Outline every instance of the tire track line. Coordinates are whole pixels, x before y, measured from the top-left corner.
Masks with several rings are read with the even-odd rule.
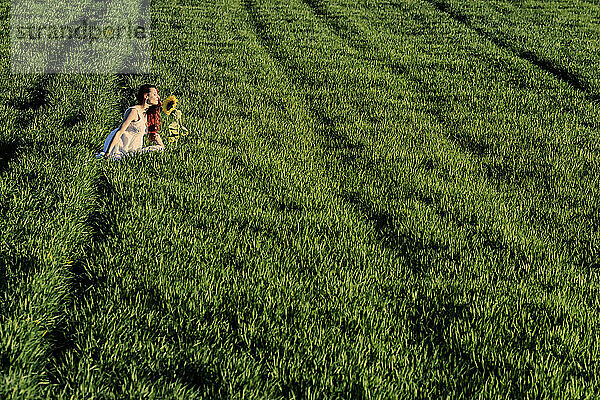
[[[363,194],[352,191],[343,190],[335,196],[345,203],[350,205],[372,224],[379,243],[398,254],[402,259],[407,260],[413,273],[425,272],[429,267],[422,260],[415,256],[424,250],[435,257],[441,255],[451,260],[457,260],[448,245],[433,242],[412,232],[406,233],[399,231],[396,225],[395,219],[391,213],[379,210],[376,204],[372,204]],[[262,21],[254,0],[245,0],[244,4],[254,26],[256,35],[262,46],[270,57],[276,61],[287,74],[298,77],[300,81],[305,82],[307,78],[298,73],[293,64],[275,50],[273,45],[278,42],[269,35],[269,27]],[[497,249],[505,251],[510,259],[523,261],[527,259],[526,254],[517,247],[502,244],[500,240],[490,239],[489,243]],[[336,133],[334,123],[319,108],[308,106],[309,116],[325,125],[324,134]],[[368,169],[382,182],[387,181],[384,174],[377,168],[373,168],[373,163],[369,163]],[[464,221],[459,221],[434,207],[439,217],[461,225]],[[347,167],[357,168],[352,159],[346,162],[342,161]],[[360,156],[364,157],[361,151]]]
[[[489,146],[486,145],[467,135],[457,135],[448,138],[452,143],[457,145],[466,153],[479,159],[485,156]],[[329,12],[323,0],[301,0],[311,6],[316,14],[324,19],[335,20],[335,23],[328,24],[332,30],[336,31],[336,27],[347,25],[340,21],[340,17]],[[519,181],[512,182],[506,175],[507,168],[490,165],[486,164],[484,174],[488,179],[497,183],[506,183],[512,186],[519,185]],[[431,99],[430,102],[439,103],[444,103],[435,95],[435,91],[432,92],[430,85],[415,77],[406,76],[401,78],[414,82],[419,91],[424,93]],[[436,120],[448,130],[454,128],[440,114],[435,112],[430,114]],[[540,165],[539,171],[543,175],[541,181],[548,183],[549,179],[548,165]],[[377,46],[370,45],[372,50],[377,52]],[[398,3],[392,3],[391,6],[398,6]],[[348,39],[350,36],[341,36]],[[434,110],[440,108],[436,106]],[[439,2],[439,0],[430,0],[435,1]]]
[[[600,94],[596,93],[590,85],[582,76],[563,67],[550,60],[544,58],[540,56],[533,51],[520,48],[511,44],[507,41],[484,30],[472,24],[468,16],[454,9],[444,1],[438,0],[422,0],[432,6],[440,12],[445,14],[450,18],[456,22],[475,32],[481,37],[489,41],[499,48],[509,51],[517,57],[535,66],[551,75],[556,79],[567,84],[576,90],[584,94],[585,98],[592,103],[600,102]]]
[[[269,28],[262,20],[254,0],[244,0],[243,4],[249,16],[256,36],[269,57],[276,61],[280,68],[288,75],[295,76],[302,82],[307,82],[308,78],[305,74],[299,73],[297,68],[284,56],[278,53],[275,49],[276,40],[269,35]],[[347,151],[362,150],[364,146],[362,143],[354,143],[346,136],[340,133],[335,127],[334,121],[324,113],[322,109],[316,106],[305,99],[304,102],[311,118],[323,127],[322,138],[324,139],[323,148],[327,151]]]
[[[341,16],[336,15],[330,11],[325,3],[321,0],[301,0],[312,9],[313,13],[327,25],[333,32],[337,36],[347,41],[350,46],[359,51],[370,51],[372,52],[376,50],[373,45],[363,38],[362,39],[360,34],[352,29],[349,25],[344,23]]]
[[[326,4],[323,0],[302,0],[323,23],[337,36],[358,52],[362,54],[367,59],[378,62],[375,65],[381,68],[381,69],[394,75],[403,75],[406,71],[406,67],[399,63],[390,62],[389,58],[380,52],[380,49],[372,43],[357,30],[353,28],[349,24],[345,23],[343,17],[330,11]],[[368,57],[369,53],[373,54],[373,57]]]
[[[393,216],[389,213],[378,210],[364,196],[352,191],[343,190],[334,196],[343,202],[350,205],[359,212],[372,224],[379,243],[398,254],[401,258],[407,261],[413,274],[424,272],[428,267],[414,256],[424,247],[422,240],[411,235],[397,231]],[[253,0],[244,0],[243,4],[249,15],[259,42],[269,56],[276,61],[280,68],[290,75],[296,76],[301,82],[306,82],[308,78],[298,73],[290,61],[273,49],[275,40],[269,36],[268,27],[262,20]],[[363,149],[364,145],[351,143],[348,138],[337,132],[333,121],[318,107],[307,105],[308,117],[319,123],[324,127],[320,134],[326,138],[329,134],[334,137],[332,143],[339,142],[338,147],[327,144],[322,147],[328,152],[347,149],[357,150],[360,154],[341,159],[341,163],[351,168],[356,168],[354,161],[356,157],[364,157]],[[432,248],[439,248],[439,246],[432,244]],[[377,175],[379,171],[373,170]],[[308,100],[304,100],[305,105]]]

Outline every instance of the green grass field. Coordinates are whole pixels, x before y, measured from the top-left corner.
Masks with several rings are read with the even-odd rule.
[[[153,0],[153,73],[149,75],[10,74],[10,32],[1,33],[0,79],[0,399],[253,398],[596,398],[600,390],[600,3],[596,0],[359,0]],[[190,133],[163,154],[146,154],[111,164],[93,159],[108,132],[116,128],[141,83],[155,83],[163,99],[174,92]],[[0,16],[8,25],[10,4],[3,1]]]

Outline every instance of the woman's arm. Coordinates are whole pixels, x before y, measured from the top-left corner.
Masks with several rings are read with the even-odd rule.
[[[127,115],[117,131],[114,136],[108,148],[108,150],[105,156],[106,158],[110,159],[110,155],[114,147],[119,140],[122,135],[127,129],[132,121],[134,120],[138,113],[137,112],[131,112],[134,110],[130,109],[127,111]]]
[[[155,134],[156,143],[160,146],[164,148],[165,147],[158,133]]]

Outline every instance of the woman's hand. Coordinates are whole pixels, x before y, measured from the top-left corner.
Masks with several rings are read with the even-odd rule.
[[[159,146],[165,148],[165,147],[161,139],[159,134],[157,133],[155,136],[156,142]]]

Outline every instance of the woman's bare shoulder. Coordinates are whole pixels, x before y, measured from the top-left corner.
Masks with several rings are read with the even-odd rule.
[[[131,106],[126,110],[124,114],[124,118],[126,118],[132,113],[130,112],[134,112],[137,114],[133,114],[137,117],[136,119],[136,123],[141,118],[141,114],[137,107],[138,106]]]

